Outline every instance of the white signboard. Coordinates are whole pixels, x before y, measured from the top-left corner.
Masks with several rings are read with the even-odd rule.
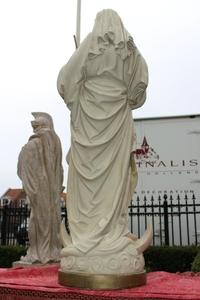
[[[135,194],[140,196],[145,195],[155,195],[155,200],[158,194],[163,195],[166,193],[167,195],[171,194],[175,196],[183,194],[195,194],[197,202],[200,198],[200,115],[196,116],[171,117],[165,118],[139,119],[135,119],[135,127],[137,138],[136,149],[134,150],[134,154],[138,172],[138,183]]]

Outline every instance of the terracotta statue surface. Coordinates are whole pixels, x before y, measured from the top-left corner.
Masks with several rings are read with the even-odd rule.
[[[22,181],[28,200],[30,204],[31,212],[28,231],[29,241],[30,245],[27,251],[27,255],[21,258],[21,261],[27,263],[41,263],[54,262],[59,260],[61,247],[60,230],[61,217],[60,208],[60,198],[62,190],[63,176],[61,143],[57,135],[54,130],[53,122],[51,116],[46,113],[39,112],[31,114],[36,118],[31,122],[34,133],[29,139],[28,143],[23,147],[19,155],[18,164],[18,175]]]

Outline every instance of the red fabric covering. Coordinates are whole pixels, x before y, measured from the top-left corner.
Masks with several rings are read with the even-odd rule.
[[[0,269],[0,300],[13,300],[46,299],[77,300],[109,300],[152,299],[183,299],[200,300],[200,276],[191,276],[194,275],[190,273],[180,274],[175,274],[164,272],[153,272],[148,274],[147,279],[147,284],[141,287],[129,289],[110,291],[106,291],[84,290],[72,288],[65,288],[58,284],[57,277],[58,266],[51,266],[49,267],[42,267],[23,269]]]

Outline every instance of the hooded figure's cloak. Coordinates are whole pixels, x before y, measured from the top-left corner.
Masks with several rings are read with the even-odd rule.
[[[54,130],[51,128],[41,128],[37,133],[31,136],[27,144],[21,150],[18,161],[18,175],[22,181],[28,199],[30,203],[31,213],[28,231],[30,247],[27,252],[26,260],[30,262],[38,261],[44,263],[51,261],[59,261],[61,247],[60,232],[60,223],[61,219],[60,206],[60,200],[62,189],[63,176],[62,161],[62,154],[60,141]]]

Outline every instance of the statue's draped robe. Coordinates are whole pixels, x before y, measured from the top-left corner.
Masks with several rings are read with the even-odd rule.
[[[30,220],[28,229],[30,246],[27,252],[28,260],[37,261],[44,263],[52,260],[53,261],[58,260],[60,256],[61,245],[60,234],[60,198],[62,190],[63,175],[61,146],[59,138],[53,130],[44,129],[30,137],[29,141],[22,149],[19,156],[18,165],[18,174],[21,179],[30,204],[31,210]]]
[[[61,70],[58,77],[58,90],[71,112],[71,149],[68,155],[69,166],[67,192],[67,204],[69,223],[72,241],[74,247],[85,253],[99,247],[105,251],[113,247],[118,247],[122,241],[121,237],[125,237],[128,232],[128,208],[137,180],[137,174],[134,162],[131,158],[135,137],[131,110],[141,106],[145,100],[148,73],[146,63],[136,47],[131,50],[129,55],[123,58],[116,50],[112,43],[107,45],[101,53],[88,55],[90,51],[92,35],[90,33],[67,63]]]

